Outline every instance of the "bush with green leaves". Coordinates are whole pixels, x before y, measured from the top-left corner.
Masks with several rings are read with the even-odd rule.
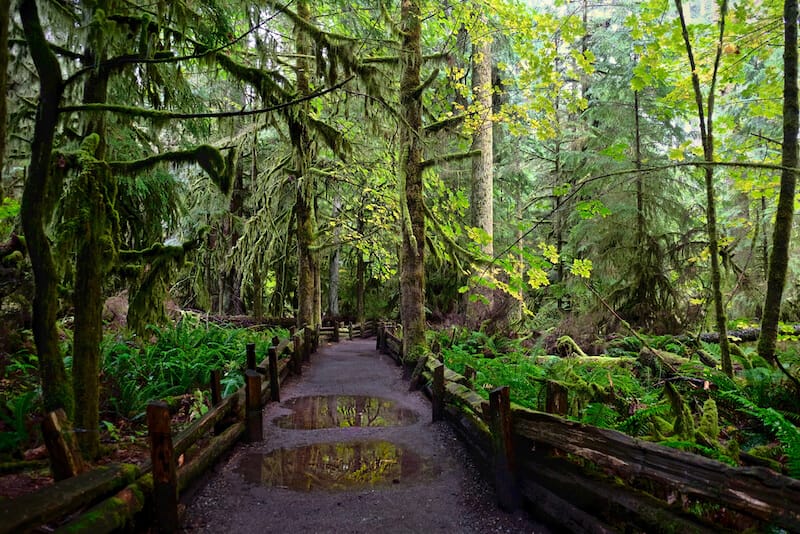
[[[256,354],[262,356],[266,354],[274,335],[285,338],[289,333],[282,329],[259,331],[243,328],[229,328],[197,320],[187,315],[173,326],[164,327],[148,326],[148,332],[152,337],[146,342],[107,336],[103,344],[103,372],[107,386],[105,409],[122,417],[135,419],[143,416],[148,401],[192,392],[199,388],[207,388],[212,370],[222,370],[223,397],[229,395],[243,384],[243,372],[246,362],[246,344],[255,343]]]

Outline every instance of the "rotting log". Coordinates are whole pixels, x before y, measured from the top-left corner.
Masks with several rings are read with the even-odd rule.
[[[56,534],[82,534],[88,532],[95,534],[106,534],[121,531],[134,531],[133,524],[136,515],[147,507],[148,500],[152,498],[153,490],[153,483],[152,474],[147,474],[127,486],[111,497],[102,501],[87,511],[56,530]]]
[[[569,405],[568,402],[568,388],[559,382],[552,380],[547,380],[546,385],[546,412],[552,414],[563,415],[567,413]]]
[[[151,458],[153,466],[153,497],[155,508],[156,523],[160,532],[177,532],[179,526],[178,507],[178,496],[175,455],[172,441],[169,409],[166,403],[158,401],[148,403],[147,410],[147,420],[151,451]]]
[[[239,422],[232,425],[220,435],[215,437],[190,461],[179,469],[177,473],[179,493],[184,491],[190,484],[196,480],[216,462],[220,456],[232,447],[240,437],[245,434],[245,423]]]
[[[567,500],[560,497],[530,478],[526,478],[522,482],[521,492],[531,504],[531,510],[536,517],[549,524],[559,525],[566,532],[579,532],[589,534],[611,534],[619,531],[603,523],[591,515],[573,505]]]
[[[537,449],[534,453],[525,455],[520,467],[529,479],[534,480],[556,495],[584,511],[621,530],[633,528],[645,532],[670,532],[710,534],[716,530],[701,524],[693,517],[682,512],[676,504],[672,507],[665,502],[644,492],[629,488],[599,476],[587,475],[583,469],[563,459],[546,456]],[[530,450],[530,444],[526,442],[526,449]]]
[[[645,478],[670,488],[676,488],[684,495],[718,504],[789,531],[800,532],[800,481],[781,475],[762,467],[735,468],[711,459],[633,438],[617,431],[598,428],[567,420],[548,414],[515,407],[513,411],[513,431],[533,441],[546,444],[590,461],[624,479]]]
[[[59,481],[78,475],[87,469],[79,449],[73,428],[63,409],[59,408],[44,415],[41,427],[44,440],[49,454],[51,470],[54,480]]]
[[[139,467],[129,464],[116,464],[118,465],[102,466],[68,479],[59,482],[35,492],[10,500],[0,500],[0,534],[8,534],[26,531],[59,518],[78,508],[89,505],[135,480],[139,473]]]

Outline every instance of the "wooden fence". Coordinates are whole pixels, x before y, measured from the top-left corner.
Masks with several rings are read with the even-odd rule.
[[[212,373],[210,386],[213,406],[206,414],[175,436],[171,430],[169,408],[162,401],[148,404],[147,414],[151,448],[151,460],[140,466],[123,464],[100,467],[56,483],[37,492],[0,503],[0,534],[31,531],[49,523],[58,523],[56,533],[89,532],[98,534],[145,525],[155,517],[160,531],[173,533],[179,527],[178,502],[180,493],[196,480],[242,437],[250,441],[262,440],[262,407],[270,400],[280,400],[280,385],[290,373],[301,374],[303,361],[307,361],[318,344],[319,333],[307,328],[292,333],[291,339],[281,341],[276,338],[263,361],[256,363],[255,345],[248,345],[245,385],[232,395],[222,399],[218,372]]]
[[[472,390],[472,376],[462,376],[445,368],[439,360],[430,355],[424,373],[429,382],[433,418],[447,418],[460,433],[486,471],[494,477],[499,504],[506,509],[515,509],[523,499],[535,515],[566,530],[578,532],[717,532],[745,527],[758,532],[774,528],[800,533],[800,481],[761,467],[735,467],[707,458],[631,437],[619,432],[570,421],[558,416],[509,405],[507,387],[497,388],[490,392],[488,401]],[[378,348],[399,361],[402,343],[386,326],[378,327]],[[549,405],[557,408],[559,391],[554,390]]]

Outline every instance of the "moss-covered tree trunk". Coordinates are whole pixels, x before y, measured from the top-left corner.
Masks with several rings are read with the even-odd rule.
[[[422,131],[421,106],[421,85],[420,72],[422,60],[421,45],[421,23],[420,4],[418,0],[401,0],[401,61],[402,71],[400,89],[400,102],[403,119],[401,126],[399,193],[401,201],[402,221],[401,269],[400,278],[401,302],[401,315],[403,330],[403,356],[406,360],[415,361],[425,350],[425,316],[424,312],[425,288],[424,256],[425,236],[425,216],[423,200],[422,159],[421,135]]]
[[[340,278],[339,273],[341,266],[339,241],[341,234],[341,228],[338,224],[334,229],[334,240],[335,244],[331,254],[329,265],[328,307],[329,314],[334,317],[339,315],[339,288]],[[342,206],[342,201],[341,194],[338,190],[334,195],[332,217],[334,220],[339,216]]]
[[[50,172],[50,162],[62,88],[62,81],[60,67],[45,38],[41,25],[35,0],[22,0],[19,5],[19,12],[29,50],[39,76],[40,90],[32,139],[30,161],[21,204],[21,217],[35,282],[32,328],[38,356],[44,406],[47,411],[64,408],[67,413],[73,413],[73,399],[59,346],[59,340],[56,326],[57,290],[58,278],[48,239],[44,229],[52,214],[56,199],[60,193],[60,184],[54,184]]]
[[[295,115],[289,117],[289,128],[294,151],[294,161],[297,184],[295,206],[294,210],[297,224],[298,286],[297,290],[298,308],[297,323],[301,327],[305,324],[315,327],[318,321],[315,313],[317,306],[316,283],[318,275],[318,260],[313,249],[315,230],[314,196],[315,192],[313,176],[307,171],[311,156],[311,145],[308,127]],[[296,61],[296,89],[298,95],[306,95],[310,92],[309,85],[309,59],[312,55],[310,40],[299,26],[295,30],[297,60]],[[310,3],[306,0],[300,0],[297,4],[297,15],[305,20],[310,20]]]
[[[486,31],[484,35],[472,35],[472,83],[473,103],[476,115],[476,128],[473,138],[472,149],[481,152],[472,158],[472,182],[470,203],[471,211],[471,225],[484,231],[488,239],[481,244],[481,250],[488,258],[493,255],[493,135],[492,108],[492,70],[491,39]],[[473,268],[473,282],[467,305],[467,319],[471,327],[476,328],[489,318],[493,303],[493,290],[474,279],[481,276],[482,268],[477,266]]]
[[[89,116],[84,128],[84,136],[95,136],[91,142],[85,142],[80,156],[81,170],[78,189],[84,194],[83,201],[89,204],[83,208],[89,214],[78,237],[75,270],[75,288],[74,295],[75,325],[73,343],[73,389],[77,408],[73,417],[79,444],[86,458],[95,459],[99,454],[99,379],[102,333],[103,284],[113,258],[114,243],[109,238],[107,219],[113,209],[114,196],[109,197],[110,177],[103,162],[106,152],[105,131],[106,127],[105,114],[99,113]],[[84,84],[83,103],[106,103],[109,71],[97,65],[89,74]],[[105,59],[105,53],[100,50],[104,39],[103,24],[92,23],[87,38],[87,64],[100,65]],[[93,17],[106,15],[108,1],[89,2]]]
[[[87,458],[96,458],[99,454],[99,378],[101,361],[103,282],[115,260],[114,225],[114,200],[117,192],[113,179],[105,162],[96,158],[101,142],[98,134],[92,133],[84,142],[79,156],[81,167],[77,186],[86,204],[79,224],[82,230],[76,258],[74,303],[75,313],[75,329],[73,345],[73,388],[76,404],[74,420],[79,445]]]
[[[7,70],[9,58],[8,44],[10,5],[10,0],[0,0],[0,95],[5,95],[0,100],[0,204],[2,204],[4,198],[3,179],[3,169],[5,165],[6,118],[7,118],[7,100],[5,96],[7,93]]]
[[[366,264],[363,251],[357,248],[355,252],[356,256],[356,318],[359,323],[365,322],[365,303],[366,281]],[[364,235],[365,223],[361,210],[358,215],[357,226],[357,231],[359,235]]]
[[[795,203],[796,173],[792,169],[796,168],[798,163],[798,43],[797,32],[798,0],[786,0],[784,4],[784,29],[785,37],[783,57],[784,65],[783,137],[782,154],[782,164],[784,168],[781,175],[780,190],[767,277],[767,291],[764,304],[758,348],[759,355],[770,361],[776,361],[775,353],[781,304],[788,265],[794,207]]]

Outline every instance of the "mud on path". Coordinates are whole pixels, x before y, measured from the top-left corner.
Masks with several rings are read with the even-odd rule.
[[[491,532],[538,533],[549,532],[522,512],[507,514],[496,507],[493,491],[482,479],[447,423],[431,423],[430,404],[419,392],[409,392],[399,367],[375,350],[374,340],[352,340],[320,347],[301,377],[288,380],[281,391],[281,403],[269,403],[264,410],[264,442],[238,445],[214,470],[188,503],[183,527],[189,532],[228,533],[388,533],[411,532],[484,533]],[[302,413],[303,404],[314,409]]]

